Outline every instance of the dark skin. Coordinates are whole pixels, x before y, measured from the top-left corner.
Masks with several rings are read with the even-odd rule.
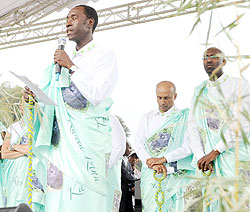
[[[213,47],[206,50],[203,56],[205,57],[203,58],[207,57],[207,59],[204,59],[203,62],[204,68],[210,79],[210,80],[214,81],[220,77],[223,73],[223,67],[226,63],[225,57],[224,59],[222,56],[222,51],[218,49]],[[214,56],[217,58],[210,58]]]
[[[173,107],[175,99],[176,99],[177,95],[175,91],[175,87],[173,83],[169,81],[164,81],[157,84],[156,89],[157,102],[159,107],[159,110],[164,113],[165,112],[166,112],[171,108]],[[160,157],[162,158],[151,158],[147,159],[146,163],[148,166],[148,167],[157,171],[157,173],[163,173],[163,171],[166,175],[167,171],[166,166],[163,164],[168,162],[167,161],[165,157]]]
[[[66,30],[69,41],[70,40],[74,41],[76,44],[76,50],[80,49],[92,40],[93,40],[92,30],[94,23],[94,19],[92,18],[87,18],[85,14],[84,13],[84,7],[76,7],[72,9],[71,9],[67,16]],[[57,63],[63,67],[70,69],[73,64],[74,66],[74,64],[64,50],[56,50],[54,54],[54,61],[55,65]],[[28,103],[28,96],[29,94],[35,97],[34,93],[27,87],[25,87],[23,96],[26,103],[27,101]]]
[[[203,61],[204,68],[208,75],[210,79],[210,80],[214,81],[220,77],[223,73],[223,67],[226,63],[225,57],[224,59],[222,56],[222,51],[216,48],[210,48],[206,50],[203,56],[208,58],[204,60]],[[213,167],[211,166],[214,160],[218,157],[219,153],[220,152],[212,150],[211,152],[203,157],[198,161],[197,165],[200,170],[205,171],[209,170],[213,172]],[[216,58],[212,58],[209,56],[219,56]]]

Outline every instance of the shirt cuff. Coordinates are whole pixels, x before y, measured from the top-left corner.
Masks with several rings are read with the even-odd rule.
[[[167,174],[173,174],[175,172],[173,167],[167,167]]]
[[[172,162],[177,160],[172,159],[174,158],[170,156],[172,155],[168,153],[163,157],[166,159],[167,163]]]
[[[226,147],[223,141],[218,142],[215,146],[216,151],[217,150],[221,153],[225,151],[226,149]]]

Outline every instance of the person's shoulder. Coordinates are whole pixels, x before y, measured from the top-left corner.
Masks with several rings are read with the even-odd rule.
[[[230,84],[230,88],[231,86],[233,92],[233,89],[236,93],[238,90],[240,86],[241,90],[244,90],[248,92],[250,91],[250,85],[248,81],[244,78],[234,77],[229,77],[229,80],[228,80]]]
[[[176,114],[176,115],[181,116],[188,116],[190,109],[189,108],[185,108],[179,109],[177,107]]]
[[[208,81],[209,80],[206,80],[204,81],[197,86],[195,87],[194,92],[194,93],[197,97],[201,91],[206,85]]]
[[[8,131],[11,135],[13,131],[17,131],[14,129],[17,129],[19,126],[20,125],[18,121],[13,123],[8,127],[7,131]]]
[[[148,112],[144,114],[143,114],[142,118],[146,118],[151,117],[157,114],[158,110],[152,110]]]
[[[248,80],[244,78],[234,77],[229,77],[230,80],[234,82],[245,84],[248,84],[249,86],[249,84]]]
[[[206,80],[204,81],[197,86],[196,85],[195,90],[199,90],[205,86],[207,84],[208,80]]]
[[[189,113],[190,109],[188,108],[184,108],[179,110],[183,113]]]
[[[94,42],[94,46],[97,51],[102,55],[108,55],[115,56],[114,52],[112,50],[105,46],[97,42]]]

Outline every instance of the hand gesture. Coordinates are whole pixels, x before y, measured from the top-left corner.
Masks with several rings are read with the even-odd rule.
[[[197,164],[199,169],[203,171],[203,172],[209,170],[212,172],[213,172],[213,167],[210,165],[209,164],[213,162],[217,157],[219,154],[218,152],[213,150],[212,152],[211,150],[211,152],[200,159]]]
[[[149,168],[151,168],[155,165],[162,165],[168,161],[164,158],[166,157],[161,157],[163,158],[150,158],[146,160],[146,163]]]
[[[151,168],[157,172],[157,174],[164,173],[166,176],[167,174],[167,170],[165,165],[155,165]]]

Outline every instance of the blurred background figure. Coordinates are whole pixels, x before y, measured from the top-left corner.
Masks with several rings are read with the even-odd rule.
[[[4,137],[5,139],[6,130],[5,126],[4,126],[1,121],[0,124],[0,208],[5,206],[6,198],[4,197],[3,188],[3,180],[2,163],[2,148]]]
[[[107,212],[118,212],[119,210],[122,192],[121,189],[121,166],[122,158],[126,148],[126,134],[121,124],[120,119],[112,115],[110,115],[111,126],[112,130],[112,149],[109,161],[108,178],[108,185],[109,185],[108,189],[107,202]]]
[[[133,212],[133,206],[132,197],[134,189],[136,177],[134,175],[133,171],[132,166],[128,160],[128,156],[130,155],[131,151],[131,145],[130,145],[127,140],[126,144],[126,148],[125,152],[123,156],[121,170],[121,183],[122,195],[119,212]]]
[[[135,151],[131,151],[131,152],[128,158],[129,163],[131,164],[134,176],[136,179],[137,180],[141,178],[140,167],[140,161]]]
[[[133,149],[130,154],[128,158],[129,163],[131,164],[134,176],[136,179],[134,185],[134,186],[132,189],[132,199],[133,207],[135,212],[140,211],[141,211],[141,193],[140,188],[141,168],[142,164],[137,155],[135,151]]]
[[[28,158],[27,156],[29,147],[28,142],[28,133],[27,123],[24,117],[23,100],[20,104],[20,112],[23,117],[18,121],[10,125],[7,130],[4,139],[1,152],[2,154],[1,170],[2,172],[2,182],[4,190],[4,194],[6,198],[5,207],[13,207],[18,205],[21,203],[28,203],[28,164]],[[44,205],[44,195],[45,195],[43,187],[40,182],[36,176],[36,165],[38,161],[33,154],[33,173],[32,177],[33,195],[33,208],[32,208],[34,212],[43,212],[44,210],[43,203]]]

